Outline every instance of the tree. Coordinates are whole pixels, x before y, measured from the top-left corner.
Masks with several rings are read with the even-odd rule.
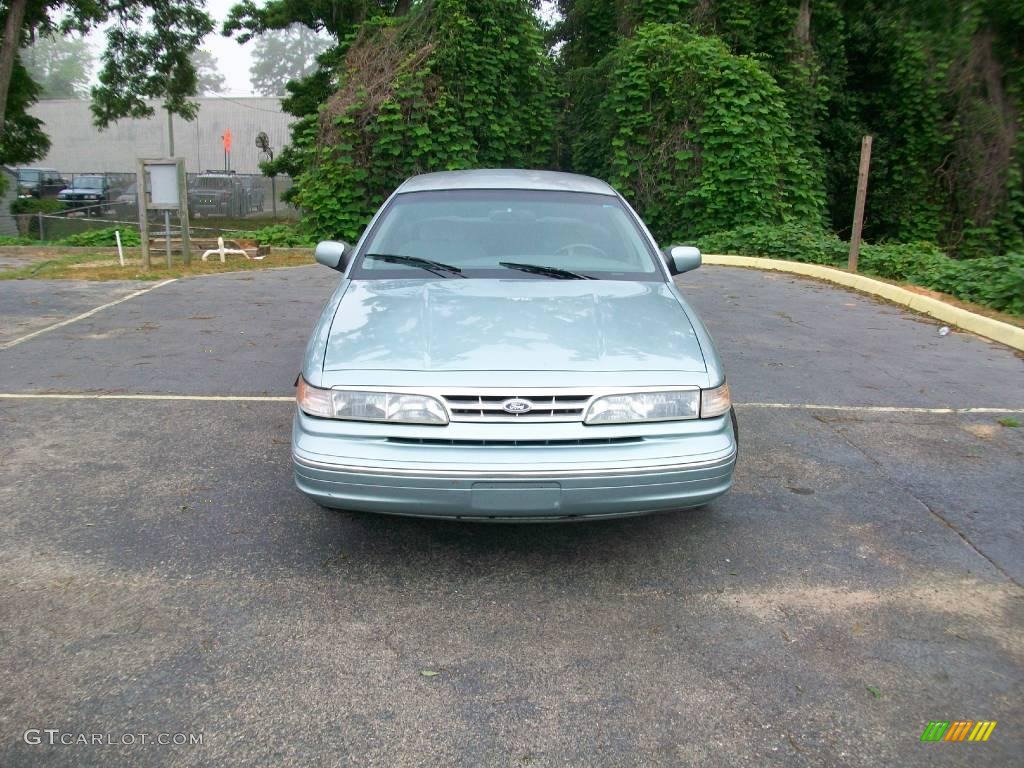
[[[238,42],[243,44],[257,36],[273,30],[284,30],[295,24],[300,24],[315,32],[326,32],[338,40],[345,38],[366,20],[381,16],[402,16],[408,13],[412,5],[411,0],[348,0],[342,4],[334,0],[268,0],[259,8],[253,0],[244,0],[231,8],[222,32],[226,36],[237,36]]]
[[[44,36],[22,49],[20,57],[29,75],[40,87],[39,97],[43,99],[78,99],[87,97],[89,93],[88,85],[93,65],[93,53],[91,47],[84,39],[66,37]]]
[[[209,50],[198,50],[192,54],[192,63],[195,68],[197,77],[197,87],[196,91],[198,95],[209,95],[223,92],[225,85],[225,79],[219,70],[217,60]]]
[[[7,99],[8,114],[0,140],[0,164],[21,164],[31,162],[46,155],[50,146],[50,141],[42,129],[43,125],[42,121],[28,113],[28,108],[37,101],[39,87],[31,78],[25,69],[19,62],[14,62]]]
[[[314,31],[300,24],[293,24],[285,29],[268,31],[258,36],[253,53],[253,63],[249,70],[254,91],[267,96],[277,96],[285,93],[285,86],[289,81],[302,79],[316,70],[318,56],[332,46],[332,42],[317,35]]]
[[[0,12],[3,22],[3,39],[0,45],[0,147],[10,147],[4,138],[9,109],[12,122],[25,119],[24,112],[36,95],[24,97],[16,104],[12,98],[19,48],[34,36],[77,33],[81,35],[100,28],[106,28],[107,45],[103,53],[98,85],[91,90],[94,121],[101,128],[122,117],[147,117],[154,111],[146,99],[161,99],[167,109],[188,119],[194,116],[197,108],[188,98],[196,93],[197,77],[190,55],[213,28],[213,22],[203,8],[203,0],[8,0]],[[8,162],[7,158],[0,155],[0,162]]]

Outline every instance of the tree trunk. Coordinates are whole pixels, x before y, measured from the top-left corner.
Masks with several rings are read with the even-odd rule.
[[[801,0],[798,12],[797,21],[795,27],[795,35],[798,42],[804,47],[810,47],[810,34],[811,12],[810,0]]]
[[[13,68],[19,47],[23,22],[27,5],[27,0],[10,0],[4,30],[2,42],[0,46],[0,138],[3,134],[3,129],[6,112],[6,105]]]
[[[411,5],[411,0],[397,0],[394,13],[394,16],[399,17],[406,15],[410,9]]]

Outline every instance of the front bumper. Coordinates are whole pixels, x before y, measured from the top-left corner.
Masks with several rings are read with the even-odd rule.
[[[297,410],[293,426],[292,454],[296,486],[322,506],[346,510],[424,517],[514,521],[575,518],[619,517],[700,506],[724,494],[731,487],[737,452],[735,431],[730,417],[674,423],[588,427],[578,424],[517,425],[461,424],[442,428],[356,423],[312,418]],[[612,439],[606,444],[584,443],[597,435]]]

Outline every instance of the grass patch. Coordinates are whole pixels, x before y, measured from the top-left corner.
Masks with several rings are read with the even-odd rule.
[[[1011,417],[1005,417],[997,420],[997,423],[1004,427],[1011,428],[1018,428],[1021,426],[1021,422],[1015,418]]]
[[[151,269],[143,271],[140,257],[126,258],[124,267],[120,266],[117,257],[107,253],[92,252],[62,256],[28,265],[17,269],[0,271],[0,280],[23,279],[65,279],[95,281],[120,280],[157,280],[195,275],[254,270],[281,267],[303,266],[314,263],[311,249],[274,249],[263,260],[251,260],[235,255],[229,255],[223,264],[217,256],[211,256],[210,261],[202,262],[199,254],[193,254],[191,264],[187,266],[183,263],[180,255],[174,255],[171,268],[167,267],[165,254],[161,252],[151,253]]]

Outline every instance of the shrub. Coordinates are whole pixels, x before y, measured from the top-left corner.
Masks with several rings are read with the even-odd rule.
[[[1024,254],[1016,253],[962,260],[952,259],[936,246],[929,243],[866,245],[861,248],[860,265],[864,272],[889,279],[908,282],[953,296],[962,300],[977,303],[1011,314],[1024,315]]]
[[[128,247],[141,245],[141,240],[138,231],[131,228],[107,227],[108,228],[91,229],[68,236],[60,240],[59,244],[71,246],[100,247],[116,246],[115,231],[120,231],[122,245]]]
[[[698,240],[698,245],[704,252],[764,257],[831,265],[837,264],[846,258],[848,246],[833,234],[809,228],[798,224],[775,226],[750,225],[708,235]]]
[[[64,202],[49,198],[44,198],[40,199],[31,197],[22,197],[15,200],[11,203],[10,210],[12,214],[17,215],[41,213],[46,214],[50,214],[62,212],[65,208]]]
[[[40,239],[39,220],[37,214],[53,214],[62,212],[66,208],[63,202],[47,198],[40,199],[27,197],[25,198],[18,198],[11,203],[10,208],[11,213],[18,219],[18,228],[21,233],[36,240]]]
[[[225,237],[238,239],[255,240],[258,244],[282,247],[313,247],[318,240],[314,235],[300,231],[289,225],[278,224],[264,227],[258,230],[250,231],[235,231],[226,233]]]
[[[0,246],[36,245],[37,241],[24,237],[10,236],[0,235]]]
[[[863,273],[895,281],[910,283],[1011,314],[1024,315],[1024,254],[1017,253],[960,260],[952,258],[931,242],[863,244],[858,265]],[[712,234],[699,239],[698,244],[704,252],[767,257],[845,267],[849,246],[832,234],[794,224],[779,226],[747,226]]]

